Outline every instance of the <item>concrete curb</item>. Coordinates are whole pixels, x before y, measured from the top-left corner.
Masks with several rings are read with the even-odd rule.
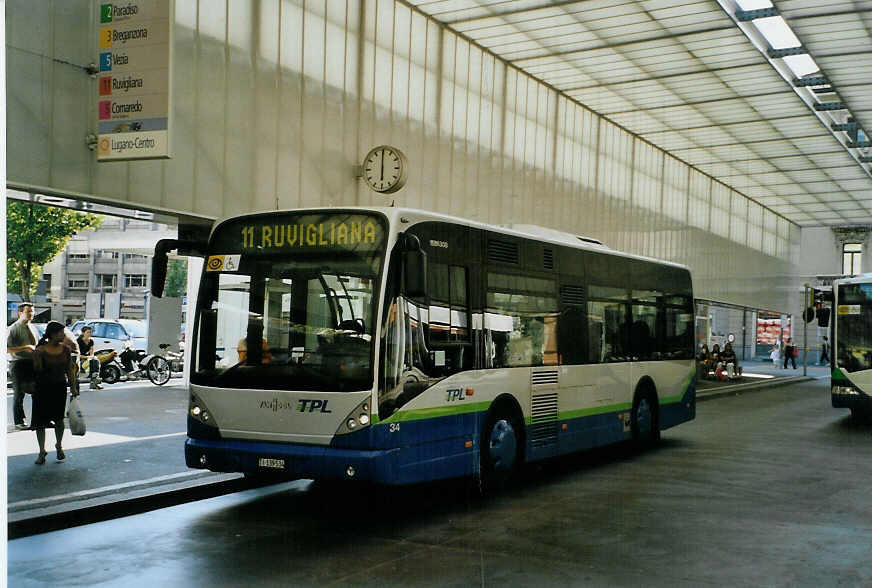
[[[793,376],[758,382],[752,382],[721,387],[714,390],[704,391],[697,391],[696,400],[701,402],[721,397],[739,393],[756,391],[789,384],[814,380],[816,378],[812,376]]]
[[[91,500],[57,503],[50,507],[10,513],[8,525],[8,539],[10,540],[142,513],[273,484],[284,480],[273,478],[246,478],[239,474],[213,474],[209,476],[200,477],[176,484],[160,484],[139,489],[141,494],[118,499],[117,495],[105,495]]]

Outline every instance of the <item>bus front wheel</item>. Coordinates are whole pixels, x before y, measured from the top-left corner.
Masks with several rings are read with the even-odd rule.
[[[633,404],[631,420],[631,428],[633,441],[642,446],[651,446],[657,443],[660,439],[659,416],[656,396],[651,390],[643,389],[636,393]]]
[[[482,494],[486,495],[503,488],[516,472],[520,464],[522,452],[522,423],[514,412],[506,408],[498,408],[489,412],[484,422],[481,439],[479,489]]]

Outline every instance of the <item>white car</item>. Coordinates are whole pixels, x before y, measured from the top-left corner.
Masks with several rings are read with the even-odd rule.
[[[71,329],[77,337],[81,335],[81,329],[85,326],[91,326],[95,352],[106,350],[113,350],[120,354],[129,343],[134,349],[147,350],[147,329],[145,321],[129,319],[84,319],[73,324]]]

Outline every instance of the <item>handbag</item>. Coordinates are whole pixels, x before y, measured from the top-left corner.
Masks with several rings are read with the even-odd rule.
[[[72,396],[70,401],[69,412],[69,426],[70,430],[73,435],[82,436],[86,434],[86,426],[78,400],[78,396]]]
[[[793,358],[794,357],[798,357],[798,347],[794,347],[792,351]]]

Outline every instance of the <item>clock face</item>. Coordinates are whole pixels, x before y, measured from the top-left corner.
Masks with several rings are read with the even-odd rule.
[[[405,184],[406,170],[405,156],[398,149],[388,146],[380,146],[371,150],[364,159],[363,166],[363,176],[367,184],[375,191],[385,193],[390,193],[398,190]]]

